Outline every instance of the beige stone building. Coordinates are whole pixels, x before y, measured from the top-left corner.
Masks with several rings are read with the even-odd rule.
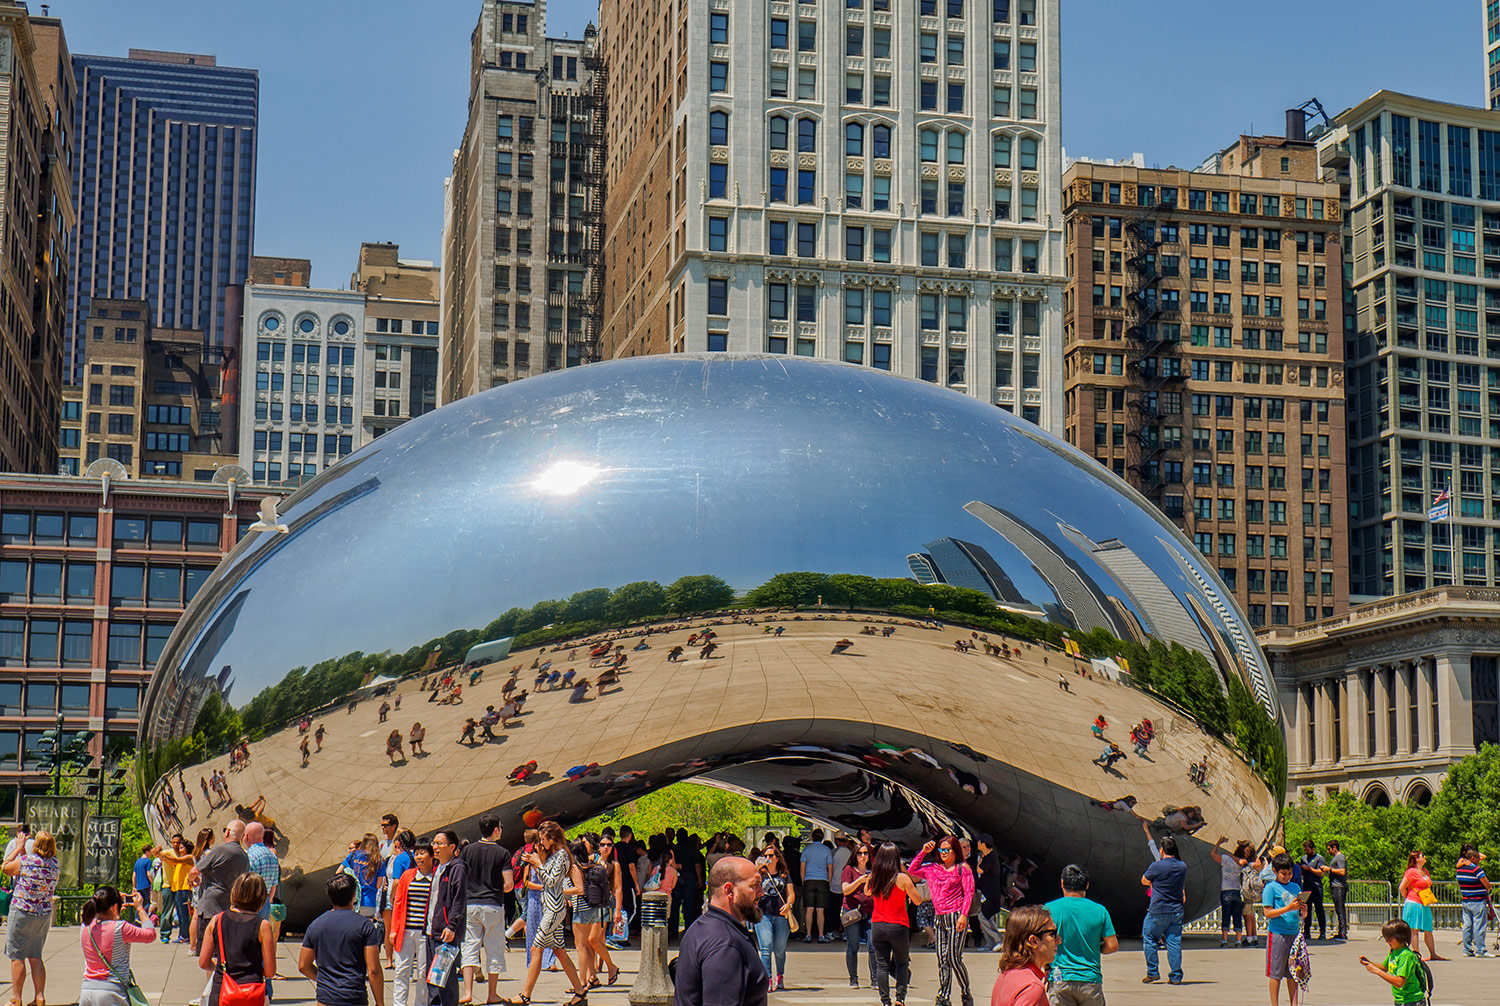
[[[400,259],[398,245],[391,243],[363,243],[360,248],[358,264],[350,280],[351,289],[365,293],[365,349],[361,365],[367,391],[363,399],[362,444],[412,419],[436,408],[439,367],[441,270],[431,262]]]
[[[1339,185],[1316,181],[1316,153],[1311,142],[1271,137],[1245,137],[1209,162],[1218,172],[1075,163],[1063,177],[1066,243],[1070,277],[1064,299],[1064,405],[1067,440],[1136,487],[1180,526],[1211,561],[1255,625],[1294,624],[1343,612],[1349,590],[1343,358],[1343,268]]]
[[[58,298],[67,281],[66,237],[73,226],[73,206],[69,176],[73,104],[72,71],[63,64],[68,54],[60,23],[48,17],[35,26],[24,3],[0,0],[0,192],[4,197],[0,204],[0,297],[0,470],[49,474],[56,470],[61,378],[62,315]]]
[[[58,452],[63,473],[80,474],[99,458],[111,458],[125,466],[131,478],[163,478],[208,482],[220,466],[235,463],[235,456],[223,453],[221,433],[221,377],[217,354],[205,350],[202,332],[154,328],[148,302],[94,297],[85,326],[84,384],[64,386]]]
[[[518,378],[588,362],[597,357],[598,315],[603,294],[599,269],[604,143],[603,75],[596,72],[594,29],[580,41],[546,36],[546,1],[485,0],[472,39],[468,120],[445,187],[442,294],[441,401],[448,402]]]
[[[1500,590],[1475,587],[1439,587],[1356,606],[1338,617],[1264,632],[1259,638],[1277,683],[1287,731],[1290,794],[1310,788],[1318,797],[1343,789],[1376,806],[1400,801],[1424,804],[1440,786],[1448,767],[1486,743],[1500,743]]]

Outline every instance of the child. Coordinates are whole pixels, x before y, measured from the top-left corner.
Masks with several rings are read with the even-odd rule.
[[[1411,931],[1408,925],[1399,919],[1393,919],[1384,924],[1381,933],[1390,948],[1390,952],[1383,962],[1377,963],[1363,956],[1359,958],[1361,964],[1370,972],[1390,984],[1394,1002],[1398,1004],[1425,1002],[1426,994],[1423,978],[1423,966],[1415,952],[1410,947]]]
[[[1293,863],[1284,850],[1273,857],[1270,865],[1276,878],[1266,883],[1262,893],[1262,903],[1267,921],[1267,957],[1266,972],[1269,979],[1270,1004],[1274,1006],[1278,1003],[1281,981],[1286,980],[1290,1003],[1296,1006],[1298,989],[1290,970],[1290,954],[1293,942],[1301,927],[1301,914],[1305,911],[1300,891],[1293,883]]]

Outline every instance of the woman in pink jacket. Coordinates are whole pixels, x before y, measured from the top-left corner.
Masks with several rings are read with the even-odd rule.
[[[946,835],[938,843],[928,841],[911,863],[908,873],[927,882],[936,917],[938,972],[939,985],[933,1006],[950,1006],[950,992],[953,976],[957,976],[962,1006],[973,1006],[969,976],[962,959],[963,945],[967,935],[967,912],[975,891],[975,877],[971,867],[961,859],[959,839]],[[939,862],[924,864],[924,859],[933,853],[936,848]]]

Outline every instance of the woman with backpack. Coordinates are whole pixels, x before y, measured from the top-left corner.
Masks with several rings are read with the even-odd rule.
[[[359,914],[372,918],[377,918],[377,907],[380,881],[383,875],[383,862],[379,841],[373,833],[366,833],[361,840],[351,843],[351,850],[341,864],[341,870],[354,878],[359,885],[360,895],[355,907]]]
[[[119,917],[123,902],[120,892],[112,886],[96,887],[92,897],[84,901],[80,910],[82,946],[85,968],[78,1006],[128,1006],[128,991],[132,982],[129,943],[151,943],[156,937],[156,928],[121,921]],[[139,918],[144,916],[144,904],[139,892],[133,892],[132,902]],[[38,994],[36,1002],[44,1001]]]
[[[1242,843],[1235,855],[1247,858],[1247,864],[1240,870],[1240,889],[1245,919],[1244,940],[1240,946],[1255,947],[1259,945],[1257,932],[1258,918],[1258,910],[1261,903],[1265,882],[1263,872],[1268,864],[1263,854],[1255,853],[1248,843]]]
[[[573,863],[572,886],[578,891],[570,897],[569,906],[571,911],[574,946],[578,956],[577,966],[583,989],[588,990],[596,986],[597,964],[589,931],[597,927],[603,913],[603,905],[591,904],[588,871],[593,865],[593,847],[588,836],[581,836],[569,845]]]

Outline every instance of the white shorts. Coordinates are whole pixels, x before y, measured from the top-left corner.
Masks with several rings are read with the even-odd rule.
[[[482,946],[487,962],[486,974],[497,975],[506,973],[505,954],[505,929],[504,912],[502,906],[483,904],[472,904],[467,907],[465,923],[465,936],[461,945],[461,967],[481,967],[480,952]]]

